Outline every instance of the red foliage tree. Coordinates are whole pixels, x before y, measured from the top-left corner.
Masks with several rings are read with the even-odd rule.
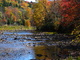
[[[79,21],[80,19],[80,1],[78,0],[62,0],[60,6],[61,4],[61,8],[60,12],[62,16],[62,20],[61,21],[62,25],[66,26],[67,25],[68,25],[72,22]]]

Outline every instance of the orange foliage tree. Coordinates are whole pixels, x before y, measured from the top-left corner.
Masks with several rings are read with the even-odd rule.
[[[5,7],[5,13],[6,19],[7,19],[9,24],[12,24],[10,23],[14,24],[19,18],[19,9],[17,8],[12,8],[10,5],[9,7]]]
[[[25,22],[24,26],[25,25],[27,25],[29,28],[31,25],[31,23],[30,22],[32,18],[32,10],[29,6],[28,8],[29,5],[28,2],[23,2],[19,5],[21,5],[21,8],[25,9],[21,12],[23,13],[22,18],[23,22]],[[28,20],[28,21],[27,22],[27,20]]]

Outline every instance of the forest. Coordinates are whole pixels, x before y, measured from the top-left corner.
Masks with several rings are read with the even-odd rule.
[[[59,33],[71,33],[74,29],[78,29],[80,26],[80,6],[79,8],[80,4],[80,1],[78,0],[62,0],[52,1],[44,0],[40,1],[37,3],[25,1],[15,0],[0,0],[0,25],[23,25],[29,27],[31,26],[36,27],[37,30],[44,31],[55,31]]]

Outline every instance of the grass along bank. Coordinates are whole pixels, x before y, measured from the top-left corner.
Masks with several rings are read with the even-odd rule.
[[[34,27],[30,27],[22,26],[23,25],[19,26],[18,25],[16,26],[12,26],[6,25],[8,26],[0,26],[0,30],[35,30],[35,28]]]

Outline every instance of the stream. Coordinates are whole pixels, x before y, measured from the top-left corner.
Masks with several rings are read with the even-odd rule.
[[[43,59],[47,60],[52,59],[54,60],[63,58],[63,59],[67,58],[70,54],[74,52],[76,50],[68,49],[64,48],[66,49],[62,49],[56,46],[58,43],[57,44],[54,40],[53,42],[52,35],[48,35],[43,33],[36,33],[29,31],[5,31],[1,34],[0,35],[0,60],[29,60],[33,59],[31,60],[36,59]],[[77,53],[80,53],[79,49],[78,51],[77,49]]]

